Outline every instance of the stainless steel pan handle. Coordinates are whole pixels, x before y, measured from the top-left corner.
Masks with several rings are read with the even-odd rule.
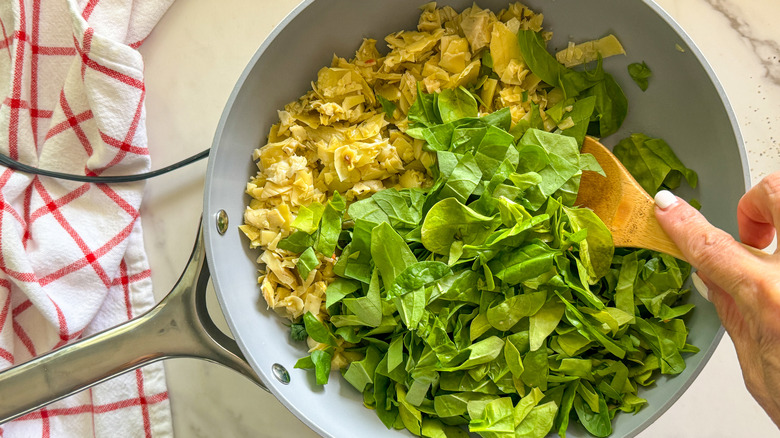
[[[246,376],[263,388],[267,388],[245,360],[235,341],[218,329],[208,314],[205,297],[206,287],[210,276],[206,260],[203,233],[201,228],[191,256],[178,282],[164,299],[148,312],[123,324],[38,357],[0,373],[0,424],[23,415],[43,406],[123,373],[162,359],[187,357],[203,359],[222,364]]]

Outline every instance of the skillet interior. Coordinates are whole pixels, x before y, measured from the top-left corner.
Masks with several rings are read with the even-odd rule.
[[[229,99],[216,132],[209,163],[203,215],[209,265],[223,312],[247,359],[275,396],[303,421],[323,436],[407,436],[406,432],[388,431],[372,412],[363,407],[361,395],[335,374],[325,388],[314,385],[312,373],[292,368],[299,357],[306,355],[303,344],[292,344],[284,321],[266,308],[256,283],[257,267],[254,261],[259,253],[247,249],[247,243],[238,230],[247,200],[243,192],[248,178],[256,172],[250,154],[264,142],[269,128],[277,119],[276,111],[303,94],[322,66],[329,65],[333,54],[350,59],[364,36],[381,41],[387,33],[415,27],[422,0],[309,0],[300,5],[266,40],[249,63]],[[545,29],[555,32],[550,48],[563,48],[569,39],[580,41],[615,33],[624,45],[629,55],[605,60],[605,68],[615,76],[629,99],[629,114],[620,132],[604,140],[608,147],[634,131],[664,138],[686,164],[699,173],[700,189],[682,195],[694,195],[704,206],[702,210],[712,223],[736,235],[737,227],[733,212],[747,185],[748,175],[742,141],[730,107],[715,76],[689,38],[657,5],[638,1],[583,0],[527,1],[527,5],[545,14]],[[675,378],[660,377],[658,386],[641,393],[650,403],[636,415],[618,415],[613,436],[634,436],[670,406],[690,384],[711,355],[723,332],[713,308],[694,293],[690,299],[699,306],[689,319],[691,330],[689,341],[703,350],[687,359],[687,369]],[[627,63],[645,61],[653,70],[654,78],[646,94],[633,84],[626,71]],[[213,224],[218,210],[226,210],[231,223],[227,234],[219,236]],[[286,386],[273,377],[271,369],[276,362],[288,370],[292,380]],[[479,5],[497,11],[507,4],[506,0],[479,1]],[[459,10],[472,4],[469,0],[444,1]],[[587,436],[583,430],[571,427],[569,437]]]

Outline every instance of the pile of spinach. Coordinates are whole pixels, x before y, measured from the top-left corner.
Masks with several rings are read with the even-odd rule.
[[[526,63],[545,82],[564,91],[575,126],[556,133],[545,132],[534,118],[512,127],[508,108],[478,118],[475,95],[463,88],[428,95],[420,91],[409,113],[409,135],[426,140],[427,148],[437,154],[432,188],[387,189],[347,206],[337,192],[329,202],[302,207],[293,226],[298,230],[278,245],[301,254],[298,269],[303,278],[316,264],[316,253],[329,257],[340,250],[334,270],[338,277],[325,292],[329,321],[322,321],[308,312],[292,331],[298,340],[309,336],[325,346],[297,362],[297,368],[313,368],[319,384],[327,383],[334,352],[345,345],[363,358],[351,363],[343,374],[387,427],[406,428],[420,437],[467,437],[467,430],[485,437],[542,437],[555,430],[564,437],[570,421],[577,421],[595,437],[609,436],[616,412],[636,412],[647,402],[638,395],[638,387],[651,385],[658,373],[676,375],[686,367],[682,356],[698,349],[686,342],[687,329],[681,317],[693,309],[691,304],[678,305],[690,266],[669,256],[644,250],[614,249],[610,232],[592,211],[574,206],[582,170],[602,171],[592,156],[578,153],[583,136],[590,130],[605,135],[615,131],[625,116],[627,104],[618,84],[599,67],[589,73],[565,69],[547,52],[540,34],[521,30],[519,38]],[[649,172],[645,180],[673,184],[688,173],[673,162],[663,176]],[[633,145],[644,148],[643,138]]]

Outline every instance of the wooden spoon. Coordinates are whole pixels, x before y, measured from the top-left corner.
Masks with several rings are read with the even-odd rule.
[[[655,203],[653,199],[639,184],[611,151],[591,137],[586,137],[582,149],[582,153],[589,153],[593,155],[604,170],[606,177],[595,172],[583,171],[579,192],[575,205],[590,208],[599,216],[612,233],[615,247],[630,247],[650,249],[671,255],[681,260],[685,260],[681,251],[665,232],[657,221],[654,214]]]

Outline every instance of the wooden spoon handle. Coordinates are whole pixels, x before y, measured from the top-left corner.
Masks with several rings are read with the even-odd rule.
[[[625,247],[644,248],[668,254],[682,260],[686,260],[681,251],[661,227],[655,216],[655,202],[631,177],[624,169],[625,174],[630,176],[621,181],[621,197],[611,221],[607,225],[613,235],[613,240],[616,247]]]
[[[647,248],[653,250],[665,253],[679,259],[687,262],[687,260],[679,248],[668,236],[657,221],[653,220],[647,227],[656,227],[657,231],[653,233],[655,238],[646,240],[646,244]]]

